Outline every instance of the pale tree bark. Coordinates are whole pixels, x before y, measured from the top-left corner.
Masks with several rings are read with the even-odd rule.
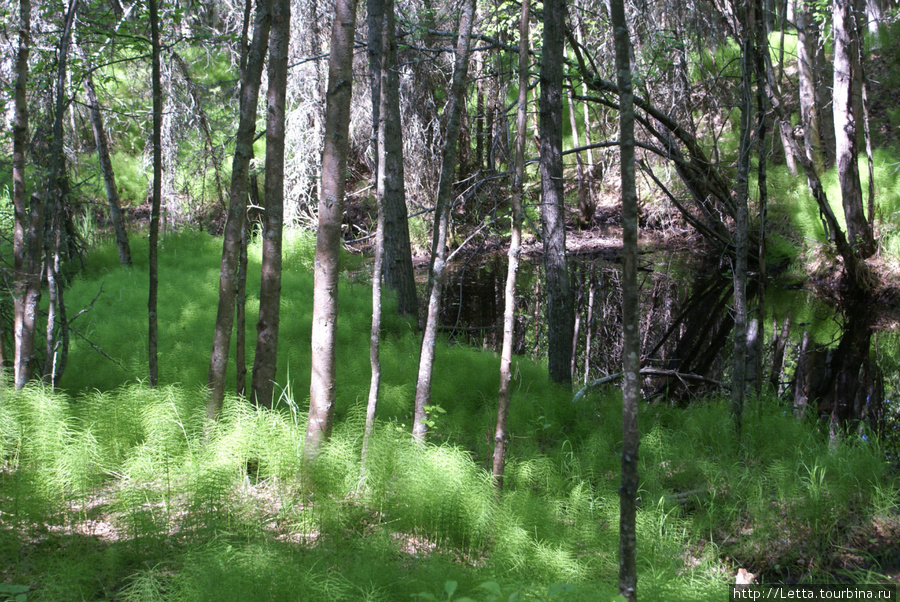
[[[856,60],[859,70],[857,79],[859,87],[858,118],[862,120],[863,128],[863,136],[867,160],[868,182],[867,190],[868,194],[867,200],[868,228],[874,238],[875,199],[876,193],[875,185],[874,162],[868,105],[868,87],[867,82],[865,37],[866,29],[862,21],[866,14],[863,8],[859,6],[859,10],[854,11],[854,25],[858,42],[857,47],[858,54]],[[872,39],[877,41],[877,35]]]
[[[820,124],[819,109],[816,96],[816,68],[818,36],[818,26],[812,14],[811,6],[806,2],[799,2],[796,13],[796,23],[798,35],[797,56],[800,109],[806,154],[818,174],[822,174],[824,170],[824,157],[820,135]]]
[[[152,81],[153,127],[152,139],[153,153],[153,174],[149,246],[149,292],[148,305],[149,327],[148,343],[149,351],[149,386],[156,387],[158,383],[158,316],[157,312],[158,290],[158,241],[162,179],[162,152],[161,133],[163,116],[162,107],[161,71],[159,23],[157,0],[149,0],[152,54]]]
[[[471,34],[475,11],[475,0],[466,0],[460,14],[453,72],[446,111],[448,115],[438,192],[435,207],[435,218],[429,279],[429,297],[418,370],[412,434],[414,440],[423,444],[427,431],[427,406],[430,401],[441,292],[445,268],[447,235],[452,199],[461,115],[464,106]]]
[[[62,344],[61,357],[66,358],[68,344],[66,316],[60,272],[61,264],[60,254],[65,235],[63,214],[68,196],[68,185],[65,162],[63,126],[68,104],[67,95],[67,67],[69,46],[79,0],[71,0],[67,12],[57,51],[57,70],[55,86],[55,99],[50,150],[49,186],[46,196],[50,204],[49,213],[45,213],[44,234],[44,266],[48,292],[48,315],[46,327],[45,356],[43,371],[44,381],[53,386],[57,378],[56,354],[59,347],[57,343]],[[59,376],[65,366],[60,364]],[[58,333],[62,340],[56,341]]]
[[[256,350],[251,384],[252,388],[251,397],[256,404],[266,407],[272,407],[275,383],[280,313],[282,262],[282,240],[284,205],[284,185],[285,109],[290,31],[290,0],[274,0],[269,49],[265,175],[265,213],[262,249],[261,281]]]
[[[614,33],[615,57],[620,104],[620,164],[623,216],[623,273],[622,277],[623,297],[623,418],[622,477],[620,493],[619,560],[619,594],[627,600],[633,602],[637,599],[636,539],[636,513],[638,485],[638,449],[639,445],[638,408],[641,396],[640,381],[640,369],[639,292],[637,276],[638,211],[635,181],[635,153],[633,96],[630,57],[630,41],[623,0],[611,0],[611,16]]]
[[[572,383],[571,362],[574,321],[572,294],[566,253],[565,204],[563,183],[562,140],[562,94],[566,5],[564,0],[559,0],[545,5],[543,20],[543,48],[540,75],[540,168],[542,187],[541,207],[546,299],[546,311],[548,330],[548,357],[550,378],[557,383]]]
[[[372,321],[370,335],[370,355],[371,377],[361,458],[364,465],[369,442],[374,426],[381,379],[380,352],[380,336],[382,317],[382,293],[387,266],[385,259],[385,228],[387,195],[396,194],[398,183],[405,213],[405,201],[403,189],[402,134],[400,123],[396,54],[394,0],[369,1],[369,6],[379,4],[380,18],[374,21],[370,19],[369,26],[378,28],[378,84],[374,87],[378,90],[379,122],[375,128],[377,134],[376,147],[376,163],[378,167],[376,181],[377,220],[372,285]],[[371,44],[374,35],[370,30],[369,39]]]
[[[578,202],[579,218],[582,224],[589,227],[593,219],[595,209],[586,177],[584,161],[580,152],[575,152],[578,196]],[[574,147],[578,149],[581,145],[579,140],[577,110],[574,88],[576,82],[570,81],[570,86],[568,90],[568,99],[570,124]]]
[[[497,415],[492,463],[492,472],[494,487],[499,492],[503,490],[506,450],[509,436],[507,421],[511,397],[512,351],[514,343],[515,321],[515,291],[521,251],[522,221],[522,195],[524,179],[524,159],[527,137],[527,109],[530,59],[529,51],[530,13],[530,2],[526,1],[521,6],[519,30],[518,83],[514,171],[511,194],[512,230],[508,253],[508,268],[505,289],[503,330]]]
[[[272,15],[271,0],[259,0],[257,7],[251,44],[241,84],[240,118],[236,137],[229,197],[229,205],[223,239],[223,249],[220,272],[219,297],[211,357],[207,383],[210,393],[207,408],[207,417],[214,420],[220,411],[224,400],[225,377],[235,313],[236,284],[241,252],[241,239],[245,221],[248,175],[255,129],[260,82],[267,47]]]
[[[312,461],[331,432],[335,398],[335,381],[336,331],[338,315],[338,285],[341,224],[346,180],[345,176],[349,146],[349,129],[356,0],[337,0],[331,38],[326,106],[321,195],[318,206],[318,229],[314,268],[314,283],[312,333],[312,357],[309,414],[304,446],[304,457]]]
[[[37,309],[41,294],[41,257],[44,201],[37,195],[32,196],[30,208],[26,202],[25,161],[28,133],[28,115],[26,94],[31,37],[31,0],[20,0],[19,5],[20,16],[16,62],[16,76],[14,100],[15,110],[13,129],[13,161],[14,249],[15,290],[14,309],[14,387],[20,390],[32,377],[35,366],[35,334]]]
[[[854,24],[852,0],[834,0],[832,6],[832,24],[834,55],[833,106],[837,164],[848,239],[852,248],[861,259],[871,256],[875,251],[874,239],[864,213],[857,157],[857,121],[860,115],[856,111],[854,78],[859,69],[859,57],[857,29]]]
[[[103,122],[103,118],[97,97],[92,75],[89,71],[84,81],[86,96],[89,108],[90,116],[101,172],[103,176],[109,210],[110,221],[112,223],[117,245],[119,258],[121,265],[131,265],[132,261],[129,242],[122,211],[109,151],[109,145]]]

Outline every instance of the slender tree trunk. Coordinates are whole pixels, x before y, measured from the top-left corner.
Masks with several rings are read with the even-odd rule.
[[[562,139],[562,94],[566,5],[564,0],[558,0],[545,5],[543,20],[544,27],[540,82],[540,167],[542,186],[541,210],[545,276],[547,297],[548,355],[550,376],[553,382],[571,384],[571,360],[574,317],[572,295],[566,254],[565,203],[563,184]]]
[[[768,154],[766,145],[768,102],[763,83],[766,76],[766,54],[768,50],[768,44],[764,22],[764,16],[761,6],[761,0],[753,0],[755,8],[755,17],[754,72],[756,79],[757,127],[756,138],[758,163],[757,172],[759,195],[759,235],[757,255],[758,259],[758,300],[757,315],[759,327],[759,333],[756,340],[756,368],[755,381],[757,396],[761,393],[763,381],[763,362],[765,347],[765,314],[767,275],[767,245],[766,241],[768,200],[767,183],[767,166]],[[781,4],[781,20],[783,33],[787,1]],[[784,150],[788,155],[792,155],[789,147]]]
[[[867,82],[865,36],[866,28],[861,21],[866,15],[865,9],[860,6],[860,10],[854,11],[854,24],[858,41],[857,46],[858,53],[856,61],[859,69],[859,109],[858,118],[862,120],[863,128],[863,136],[867,160],[868,182],[867,190],[868,194],[867,200],[868,229],[872,234],[874,240],[875,197],[876,193],[875,185],[874,162],[868,105],[868,87]],[[872,39],[877,41],[877,35]]]
[[[579,220],[588,228],[593,220],[594,208],[586,177],[584,161],[580,152],[575,152],[578,196]],[[581,146],[579,139],[578,129],[577,108],[574,91],[575,83],[570,81],[571,86],[568,90],[568,97],[570,124],[573,140],[574,147],[577,148]]]
[[[259,315],[256,350],[252,378],[252,398],[257,405],[271,408],[273,401],[280,314],[282,259],[282,239],[284,204],[285,107],[290,33],[290,0],[274,0],[269,50],[265,179],[265,222],[263,240]]]
[[[109,210],[110,220],[112,224],[117,244],[120,263],[124,265],[131,265],[132,261],[129,242],[110,156],[108,140],[103,123],[103,119],[96,93],[92,74],[89,70],[84,80],[86,96],[89,108],[90,116],[101,172],[103,176]],[[84,54],[79,50],[79,53],[83,58]]]
[[[271,0],[262,0],[258,3],[250,49],[241,85],[240,118],[235,144],[229,199],[229,205],[224,234],[219,286],[219,298],[207,385],[210,391],[207,407],[208,418],[215,419],[220,411],[224,400],[225,379],[231,335],[234,323],[237,274],[239,270],[241,241],[245,218],[249,163],[253,154],[252,145],[254,137],[260,81],[267,47],[272,15]]]
[[[436,205],[431,264],[429,279],[429,300],[418,369],[412,437],[415,441],[423,443],[427,432],[427,406],[430,401],[433,370],[443,274],[446,252],[446,243],[455,174],[459,130],[464,101],[471,35],[475,10],[475,0],[465,0],[460,16],[453,73],[447,108],[448,118],[443,150],[442,164]]]
[[[527,111],[530,57],[529,53],[530,1],[521,3],[519,31],[518,82],[514,171],[511,195],[512,219],[512,229],[508,255],[508,269],[505,287],[503,333],[498,400],[498,409],[494,439],[492,470],[494,486],[498,492],[502,492],[505,470],[505,459],[509,435],[507,419],[511,400],[512,352],[514,344],[515,322],[515,291],[521,251],[522,221],[522,195],[524,180],[524,160],[527,137]]]
[[[236,390],[237,395],[246,396],[247,365],[246,354],[246,286],[248,267],[248,249],[250,233],[249,223],[245,223],[241,233],[238,270],[236,282],[235,305],[235,340]],[[250,176],[250,197],[252,205],[259,206],[257,178],[255,174]]]
[[[623,318],[623,417],[622,478],[620,491],[619,564],[619,594],[630,602],[637,601],[636,536],[636,513],[638,485],[638,449],[639,445],[638,406],[641,398],[640,375],[640,308],[637,275],[638,245],[638,211],[635,178],[635,164],[634,113],[630,57],[631,47],[623,0],[611,0],[611,19],[614,32],[615,58],[620,104],[620,165],[623,213],[623,274],[622,278],[623,296],[622,302]]]
[[[586,340],[583,384],[587,384],[590,380],[593,326],[593,318],[595,295],[595,290],[593,284],[592,276],[590,274],[587,281],[588,285],[588,303],[586,321]]]
[[[749,176],[752,148],[752,124],[753,107],[752,86],[754,35],[754,17],[750,0],[746,0],[740,5],[742,33],[740,111],[740,136],[738,153],[736,194],[737,204],[734,229],[735,257],[733,261],[734,301],[734,335],[731,400],[731,412],[738,441],[741,437],[743,408],[746,388],[746,362],[748,342],[747,332],[748,316],[746,290],[749,223],[748,216]]]
[[[50,202],[49,213],[45,214],[44,227],[44,265],[49,297],[45,344],[45,357],[43,373],[45,381],[52,385],[55,368],[54,355],[57,348],[57,333],[67,326],[63,321],[65,314],[62,291],[62,285],[59,281],[60,251],[64,236],[63,213],[68,194],[68,186],[64,150],[64,133],[63,128],[68,102],[66,88],[68,51],[77,8],[78,0],[71,0],[67,12],[57,52],[57,70],[55,86],[55,100],[50,151],[50,163],[49,184],[47,196]]]
[[[383,0],[366,0],[367,26],[367,39],[368,71],[370,92],[372,108],[372,141],[374,153],[374,175],[376,184],[380,166],[378,148],[378,136],[380,120],[381,100],[382,46],[383,21],[385,9]]]
[[[152,135],[153,155],[153,180],[149,243],[149,294],[148,305],[149,327],[149,386],[156,387],[158,383],[158,358],[157,351],[158,321],[157,308],[158,286],[158,241],[162,178],[162,145],[161,140],[162,118],[162,103],[159,24],[157,0],[149,0],[151,30],[152,62],[153,131]]]
[[[789,336],[791,320],[790,314],[785,316],[782,324],[780,333],[777,332],[777,320],[773,320],[773,330],[776,334],[774,344],[772,371],[770,377],[770,383],[773,391],[776,396],[780,395],[781,379],[784,363],[784,355]]]
[[[318,207],[318,229],[314,270],[315,275],[312,328],[312,359],[309,415],[304,446],[304,457],[312,461],[331,432],[335,398],[335,380],[336,332],[338,313],[338,291],[340,235],[345,190],[351,93],[356,0],[337,0],[331,38],[325,124],[324,149],[322,163],[322,189]]]
[[[848,239],[851,246],[860,258],[864,259],[874,253],[874,240],[864,213],[857,155],[857,120],[859,116],[855,110],[854,87],[853,83],[858,66],[858,39],[854,25],[851,0],[834,0],[832,7],[832,28],[834,43],[834,66],[833,105],[837,164]]]
[[[14,307],[14,387],[20,390],[32,377],[35,366],[35,339],[36,315],[41,293],[41,270],[40,266],[43,226],[43,202],[38,195],[31,196],[30,208],[26,203],[25,158],[28,136],[28,112],[26,92],[31,41],[31,0],[19,0],[20,18],[16,61],[15,104],[15,115],[13,127],[13,161],[14,249],[15,290]]]

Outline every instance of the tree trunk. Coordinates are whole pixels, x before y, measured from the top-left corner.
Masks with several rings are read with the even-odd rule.
[[[328,85],[326,104],[324,147],[322,163],[322,188],[318,208],[318,228],[314,270],[315,274],[312,327],[312,358],[309,414],[303,454],[307,460],[312,460],[317,456],[321,446],[331,434],[334,409],[335,389],[336,330],[338,314],[338,286],[341,227],[346,179],[345,175],[349,148],[349,130],[356,0],[337,0],[330,45]]]
[[[399,76],[397,64],[397,51],[393,2],[385,2],[383,21],[390,30],[385,32],[382,42],[382,70],[380,111],[385,115],[380,127],[385,129],[384,151],[383,160],[379,164],[379,170],[384,172],[383,210],[384,214],[384,252],[382,262],[382,269],[385,286],[397,295],[398,312],[404,316],[416,316],[418,312],[417,294],[413,267],[404,182],[403,139],[399,94]]]
[[[857,157],[857,118],[854,79],[859,68],[858,35],[854,25],[851,0],[834,0],[832,7],[834,50],[833,104],[836,145],[836,157],[844,212],[847,229],[848,242],[859,258],[863,259],[872,255],[875,249],[873,237],[864,213]]]
[[[820,133],[819,109],[816,96],[816,62],[817,58],[816,47],[818,43],[818,25],[813,17],[810,4],[801,1],[796,13],[798,38],[797,49],[797,57],[801,122],[803,127],[806,155],[815,168],[817,174],[822,174],[824,170],[824,158]]]
[[[66,88],[68,50],[77,8],[78,0],[71,0],[67,13],[57,52],[57,70],[55,86],[55,100],[50,151],[50,162],[49,185],[47,196],[50,202],[49,213],[45,214],[44,227],[44,265],[49,297],[45,344],[44,380],[52,385],[55,372],[54,354],[57,348],[56,334],[66,328],[62,288],[59,278],[60,259],[59,255],[63,239],[63,213],[68,194],[68,186],[65,161],[63,124],[68,104]]]
[[[412,436],[418,442],[423,443],[427,432],[427,406],[430,400],[434,359],[446,249],[446,242],[455,176],[458,137],[462,112],[464,104],[471,34],[475,9],[475,0],[465,0],[460,16],[453,72],[447,107],[448,118],[443,150],[442,164],[435,210],[435,217],[429,285],[429,299],[418,370]]]
[[[211,392],[207,407],[207,417],[214,420],[220,411],[224,400],[225,375],[235,312],[236,280],[239,269],[241,241],[245,218],[249,163],[253,154],[252,145],[254,136],[260,83],[271,23],[271,1],[262,0],[258,3],[250,49],[241,85],[240,120],[236,137],[229,197],[229,206],[223,238],[223,249],[220,272],[218,308],[207,385]]]
[[[153,125],[152,141],[153,151],[153,173],[152,196],[149,242],[149,297],[148,301],[149,333],[148,337],[149,349],[149,386],[156,387],[158,383],[158,361],[157,348],[158,324],[157,307],[158,285],[158,241],[162,178],[162,145],[161,140],[162,118],[162,103],[159,24],[157,0],[149,0],[149,7],[151,28]]]
[[[544,26],[542,59],[540,75],[540,168],[542,187],[541,211],[545,277],[547,297],[548,355],[550,379],[558,383],[571,383],[571,361],[574,317],[571,287],[566,256],[565,203],[563,184],[562,141],[562,94],[566,5],[564,0],[560,0],[546,4],[543,19]]]
[[[100,107],[96,94],[92,73],[88,71],[85,81],[85,90],[90,113],[90,118],[97,151],[100,168],[103,176],[109,209],[110,221],[112,223],[118,249],[119,258],[121,265],[131,265],[132,261],[130,247],[110,156],[108,140],[103,123]]]
[[[265,176],[265,214],[263,239],[260,295],[256,350],[251,384],[252,388],[251,398],[258,405],[272,407],[275,381],[280,314],[282,259],[282,239],[284,204],[285,107],[290,33],[290,0],[274,0],[269,50]]]
[[[763,380],[763,361],[765,349],[765,312],[767,277],[767,213],[768,209],[767,168],[768,153],[766,147],[768,100],[763,83],[766,76],[766,54],[768,50],[768,40],[764,24],[764,17],[760,0],[754,0],[755,16],[754,72],[756,79],[757,130],[756,134],[757,156],[757,176],[759,195],[758,203],[759,209],[759,230],[757,259],[758,263],[757,318],[759,331],[756,341],[755,355],[756,359],[756,370],[754,379],[757,396],[761,393]],[[780,4],[782,29],[783,34],[787,2]],[[785,147],[785,152],[791,157],[790,147]]]
[[[32,196],[29,208],[26,203],[25,156],[28,139],[28,112],[26,92],[28,72],[28,60],[31,43],[31,0],[19,0],[20,18],[16,61],[15,110],[13,129],[13,158],[14,252],[15,288],[14,309],[14,387],[20,390],[32,377],[35,366],[35,334],[37,307],[41,297],[41,256],[43,225],[43,202],[38,195]]]
[[[781,384],[781,380],[784,364],[784,355],[790,332],[791,317],[789,313],[785,317],[781,326],[780,334],[777,330],[778,325],[777,320],[773,320],[773,331],[775,335],[772,369],[770,376],[770,384],[775,395],[780,395]]]
[[[580,152],[575,152],[576,165],[579,219],[582,224],[586,227],[590,227],[594,213],[594,207],[586,177],[584,162]],[[577,108],[574,90],[575,86],[575,82],[571,80],[571,86],[568,91],[568,97],[570,124],[573,140],[573,144],[575,148],[580,147],[578,129]]]
[[[638,242],[638,212],[634,165],[635,161],[634,114],[630,57],[631,48],[623,0],[611,0],[611,18],[614,31],[615,57],[620,103],[620,166],[623,214],[623,273],[622,277],[623,345],[623,413],[622,478],[620,492],[619,559],[619,594],[630,602],[637,601],[636,536],[636,514],[638,486],[638,449],[639,445],[638,406],[641,398],[640,377],[639,291],[637,278]]]
[[[522,1],[519,28],[518,85],[514,171],[511,195],[512,217],[512,229],[508,255],[508,268],[505,288],[503,330],[497,416],[492,463],[492,473],[494,486],[498,492],[502,492],[505,469],[506,450],[509,436],[507,422],[511,396],[511,369],[515,327],[515,290],[521,250],[522,220],[522,193],[524,181],[525,150],[527,138],[527,110],[530,57],[529,53],[530,3]]]
[[[735,256],[733,262],[734,302],[734,331],[731,400],[731,412],[737,438],[740,441],[742,429],[742,417],[746,387],[746,360],[748,352],[747,326],[748,322],[747,299],[747,266],[749,223],[748,216],[749,178],[753,132],[751,126],[753,110],[752,83],[754,44],[753,32],[754,18],[750,0],[746,0],[739,9],[741,13],[742,35],[740,110],[740,134],[737,169],[737,208],[734,227]]]

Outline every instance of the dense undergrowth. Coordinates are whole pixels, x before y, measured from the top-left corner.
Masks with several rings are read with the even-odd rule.
[[[439,350],[430,444],[415,446],[408,435],[419,341],[411,325],[394,317],[386,321],[382,410],[364,471],[359,460],[368,374],[369,289],[348,271],[341,290],[337,425],[313,473],[300,463],[306,416],[309,356],[310,239],[294,237],[286,254],[279,400],[274,410],[257,410],[236,397],[228,400],[221,420],[203,436],[204,378],[213,321],[217,242],[203,233],[168,236],[161,251],[160,335],[162,387],[145,387],[145,268],[118,268],[113,247],[100,246],[67,296],[73,312],[104,291],[74,325],[85,338],[76,338],[62,392],[33,386],[19,392],[0,385],[0,580],[29,588],[28,599],[219,600],[271,599],[338,600],[460,599],[607,600],[616,596],[621,396],[611,389],[572,405],[570,393],[548,385],[543,367],[518,359],[511,419],[512,436],[506,492],[495,498],[487,472],[499,365],[494,354],[443,344]],[[735,442],[724,400],[710,398],[681,408],[650,404],[642,408],[641,503],[638,515],[639,592],[647,600],[723,600],[739,566],[766,578],[808,581],[879,581],[881,555],[898,529],[898,484],[875,441],[849,436],[834,444],[816,422],[799,422],[775,399],[756,401],[748,406],[744,439]]]

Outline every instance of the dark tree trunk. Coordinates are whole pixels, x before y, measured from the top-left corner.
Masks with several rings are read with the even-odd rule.
[[[509,436],[507,420],[511,398],[511,371],[515,329],[515,290],[521,250],[522,222],[522,194],[524,181],[525,151],[527,136],[527,109],[530,59],[529,51],[530,13],[530,2],[522,2],[519,27],[518,84],[514,173],[511,193],[512,229],[508,253],[508,269],[504,294],[503,339],[501,353],[500,378],[492,467],[494,486],[498,492],[502,492],[505,469],[506,450]]]
[[[742,417],[746,387],[746,359],[748,351],[747,325],[748,321],[747,298],[747,268],[749,221],[748,216],[749,174],[753,133],[751,127],[753,108],[752,85],[754,39],[753,34],[754,18],[751,2],[747,0],[739,9],[742,14],[742,37],[740,109],[740,136],[738,153],[736,201],[737,209],[735,216],[734,234],[735,256],[733,262],[734,302],[734,336],[731,399],[731,412],[737,437],[741,437]]]
[[[540,76],[540,167],[542,186],[541,210],[545,276],[547,299],[548,351],[549,373],[552,380],[558,383],[571,383],[571,361],[574,317],[572,295],[566,254],[565,203],[563,184],[562,139],[562,94],[566,5],[564,0],[546,3],[543,20],[544,27],[542,58]]]
[[[621,467],[619,545],[619,593],[626,600],[633,602],[637,600],[636,535],[636,516],[638,485],[638,450],[639,446],[638,407],[641,398],[639,314],[640,310],[637,274],[638,246],[638,211],[635,178],[635,165],[634,113],[630,56],[631,48],[623,0],[611,0],[611,18],[614,31],[615,57],[620,103],[620,163],[623,215],[623,295],[622,300],[623,322],[623,437]]]
[[[207,417],[214,420],[220,411],[224,400],[225,375],[235,312],[236,283],[240,260],[242,233],[244,229],[249,165],[253,153],[252,146],[254,136],[260,83],[271,23],[271,1],[262,0],[258,3],[250,49],[241,85],[240,120],[236,137],[229,197],[229,205],[224,234],[219,286],[219,298],[207,385],[211,393],[207,406]]]
[[[412,437],[419,442],[424,442],[427,431],[427,406],[430,400],[437,331],[440,311],[440,298],[444,274],[447,235],[455,174],[459,130],[464,101],[471,35],[475,9],[475,0],[465,0],[460,16],[453,73],[447,108],[448,118],[443,150],[442,164],[436,205],[431,264],[429,279],[429,298],[418,369]]]
[[[383,20],[386,28],[382,43],[382,56],[381,111],[384,115],[380,127],[385,129],[384,152],[383,159],[379,164],[379,170],[384,173],[383,211],[384,215],[384,251],[382,266],[385,286],[396,294],[399,314],[406,316],[416,316],[418,311],[416,287],[413,268],[404,183],[403,140],[399,95],[399,75],[397,65],[397,46],[395,38],[395,22],[392,2],[385,1]]]
[[[15,101],[15,115],[13,127],[13,160],[14,250],[15,289],[14,302],[14,387],[20,390],[32,377],[35,367],[35,335],[37,307],[41,297],[41,256],[43,225],[43,203],[39,195],[32,196],[30,206],[26,205],[25,158],[28,134],[28,113],[26,92],[28,72],[28,60],[31,42],[31,0],[19,0],[20,17],[16,63]]]
[[[312,328],[312,358],[309,414],[303,453],[307,460],[313,460],[331,433],[334,409],[335,386],[336,331],[338,315],[338,291],[340,235],[346,179],[345,175],[349,148],[349,130],[356,0],[337,0],[331,38],[322,171],[322,189],[318,207],[318,228],[314,270],[315,275]]]
[[[149,294],[148,305],[149,327],[149,385],[154,388],[158,383],[158,357],[157,353],[158,321],[157,308],[158,286],[158,241],[162,178],[162,145],[161,140],[162,118],[162,103],[159,24],[157,0],[149,0],[151,30],[152,62],[153,131],[152,135],[153,157],[153,170],[152,199],[149,240]]]
[[[282,240],[284,201],[285,102],[286,96],[288,53],[290,34],[290,0],[274,0],[269,52],[265,179],[265,213],[263,241],[259,313],[256,350],[252,378],[252,398],[256,404],[271,408],[273,401],[280,314],[282,259]]]

